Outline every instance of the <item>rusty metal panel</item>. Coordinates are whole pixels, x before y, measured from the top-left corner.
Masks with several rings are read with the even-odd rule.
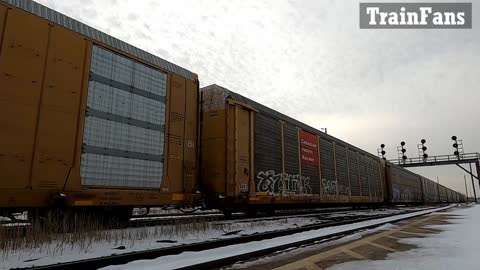
[[[8,19],[5,26],[0,58],[0,83],[1,87],[0,104],[0,176],[1,181],[0,188],[23,188],[29,185],[35,137],[37,126],[39,106],[44,72],[44,68],[48,45],[49,27],[46,22],[38,21],[37,17],[14,9],[8,11]]]
[[[249,192],[250,168],[250,140],[253,138],[250,138],[250,111],[237,105],[236,104],[234,113],[235,119],[233,124],[235,132],[233,144],[235,150],[234,153],[235,154],[234,159],[235,166],[234,170],[235,188],[235,195],[237,196]]]
[[[198,95],[199,93],[198,82],[186,80],[185,120],[184,141],[185,139],[184,148],[184,191],[188,193],[192,193],[198,190],[197,183],[196,184],[198,167],[197,162],[197,158],[198,154],[197,147],[198,114],[198,106],[199,102]]]
[[[3,38],[3,34],[8,11],[7,7],[3,5],[0,2],[0,52],[1,54],[1,49]]]
[[[168,165],[166,169],[166,175],[168,176],[170,192],[183,192],[184,174],[184,158],[185,128],[186,84],[185,79],[172,73],[170,77],[170,98],[168,102],[169,110],[169,126],[167,132],[167,136],[168,152],[165,157],[168,159]]]
[[[322,190],[322,194],[327,195],[337,195],[337,180],[335,176],[335,169],[334,148],[332,142],[322,137],[320,140],[320,148],[321,168],[322,184],[321,182]]]
[[[83,76],[86,42],[80,35],[73,33],[61,27],[51,27],[48,52],[40,109],[32,176],[32,187],[62,188],[73,165],[75,150],[75,142],[77,131],[77,125]]]
[[[87,115],[85,122],[82,152],[81,173],[82,185],[95,186],[149,188],[160,188],[163,177],[163,164],[165,121],[165,107],[167,78],[166,74],[108,50],[94,46],[92,52],[92,58],[89,87],[87,101]]]
[[[265,192],[271,195],[280,195],[282,192],[282,178],[281,127],[281,123],[273,117],[260,112],[255,114],[255,136],[254,141],[255,153],[254,158],[256,179],[255,180],[257,192]]]
[[[105,44],[158,66],[163,69],[192,80],[196,80],[197,76],[196,74],[154,55],[131,45],[100,31],[49,8],[30,0],[0,0],[1,1],[15,6],[23,10],[45,19],[53,23],[56,23],[73,31],[84,35],[92,39]]]
[[[350,149],[348,149],[348,161],[349,165],[350,185],[351,195],[354,196],[360,196],[360,182],[357,157],[357,153],[355,152]]]
[[[225,96],[222,91],[218,91],[212,88],[208,89],[201,88],[201,104],[202,108],[201,123],[201,171],[201,183],[202,191],[208,193],[226,193],[226,187],[225,182],[226,176],[226,151],[227,147],[226,142],[227,131],[226,110],[226,103]]]
[[[346,148],[340,144],[336,144],[335,149],[336,157],[336,161],[337,175],[338,183],[339,195],[350,195],[350,184],[348,178],[348,170],[347,155]]]
[[[236,163],[235,146],[235,106],[233,105],[227,104],[227,112],[226,110],[227,118],[227,124],[226,122],[227,130],[227,139],[226,137],[227,145],[226,154],[227,166],[226,170],[227,172],[227,176],[225,180],[226,183],[227,195],[231,196],[235,196],[235,180],[236,166],[235,161]]]

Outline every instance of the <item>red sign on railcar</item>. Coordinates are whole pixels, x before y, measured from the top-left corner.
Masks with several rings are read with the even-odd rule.
[[[300,152],[302,165],[317,166],[318,168],[318,140],[316,135],[307,132],[303,130],[300,130]]]

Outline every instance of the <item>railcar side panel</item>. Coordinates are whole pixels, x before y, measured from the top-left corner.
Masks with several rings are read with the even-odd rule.
[[[348,175],[347,151],[345,147],[339,144],[335,144],[335,154],[337,173],[338,188],[338,192],[339,196],[346,196],[350,197],[350,183]]]
[[[355,198],[360,198],[361,194],[360,184],[359,169],[358,158],[357,153],[350,149],[348,149],[348,156],[349,172],[350,184],[350,188],[352,199]]]
[[[390,202],[395,203],[419,203],[423,202],[423,194],[420,177],[416,174],[405,169],[389,164],[389,168],[390,180],[389,184],[390,194]]]
[[[35,146],[38,117],[40,106],[48,47],[50,27],[46,21],[40,21],[33,15],[14,9],[8,9],[6,15],[7,19],[5,25],[0,58],[0,84],[2,88],[0,99],[0,145],[0,172],[1,176],[0,188],[19,189],[31,187],[32,162]]]
[[[337,139],[310,128],[264,106],[213,84],[202,89],[203,118],[202,127],[202,140],[205,144],[202,149],[202,185],[212,193],[206,194],[209,201],[220,208],[241,208],[248,204],[263,205],[311,204],[320,203],[378,203],[383,201],[381,163],[369,154],[364,153],[358,154],[358,150]],[[248,201],[240,192],[230,192],[232,186],[241,191],[238,175],[242,175],[241,170],[246,171],[247,163],[239,167],[239,163],[248,159],[236,156],[237,152],[246,151],[248,143],[241,145],[240,140],[248,135],[239,133],[235,121],[243,107],[248,108],[253,112],[253,144],[250,140],[253,157],[250,163],[254,173],[249,186],[253,188],[249,194]],[[206,148],[214,147],[219,152],[226,152],[226,162],[212,162],[214,152]],[[215,131],[215,125],[220,126],[224,131]],[[226,114],[225,123],[218,119]],[[214,171],[219,172],[223,177],[214,176]],[[218,133],[213,137],[212,132]],[[350,188],[353,184],[354,191]]]
[[[191,204],[196,196],[198,109],[198,83],[196,75],[52,10],[32,1],[6,3],[0,0],[0,46],[0,83],[2,87],[0,100],[0,207],[20,208],[47,207],[60,198],[69,206]]]
[[[81,98],[83,73],[87,43],[80,35],[72,35],[62,27],[50,26],[49,41],[41,101],[38,119],[31,179],[33,188],[62,189],[69,173],[73,167],[75,156],[75,148],[77,129],[77,122]]]

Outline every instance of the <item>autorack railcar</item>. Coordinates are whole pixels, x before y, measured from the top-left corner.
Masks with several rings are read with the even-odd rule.
[[[117,39],[55,11],[30,0],[20,1],[0,0],[0,210],[47,208],[56,205],[79,208],[108,206],[126,214],[134,205],[192,205],[198,196],[196,183],[198,167],[197,135],[198,123],[198,78],[196,74]]]
[[[201,89],[202,114],[201,129],[201,186],[206,198],[207,206],[222,209],[227,213],[237,210],[254,211],[264,211],[277,208],[314,206],[323,204],[348,205],[403,204],[410,205],[439,202],[437,183],[401,167],[385,161],[358,148],[225,88],[217,85],[211,85]],[[454,202],[453,195],[449,196],[446,202]],[[450,189],[448,194],[454,194]]]
[[[217,85],[212,85],[201,89],[202,110],[201,137],[202,142],[201,155],[202,164],[201,171],[201,183],[209,206],[228,210],[243,209],[262,210],[281,207],[322,204],[344,204],[348,203],[367,204],[379,204],[384,202],[384,186],[382,180],[382,160],[364,151],[238,94]]]
[[[214,85],[202,89],[200,98],[198,75],[190,71],[128,44],[33,1],[0,0],[0,215],[27,209],[42,214],[51,209],[80,209],[111,217],[129,218],[132,208],[169,205],[200,206],[204,199],[207,207],[221,209],[228,213],[235,210],[270,211],[276,208],[324,205],[361,205],[410,204],[458,201],[465,197],[432,181],[383,160],[367,152],[227,89]]]

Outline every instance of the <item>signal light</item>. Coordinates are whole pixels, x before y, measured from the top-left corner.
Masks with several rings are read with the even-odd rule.
[[[460,142],[461,144],[461,141],[457,141],[457,137],[456,136],[452,136],[452,139],[454,142],[452,146],[453,146],[454,149],[455,147],[454,155],[456,155],[460,160],[459,144]]]
[[[382,143],[380,146],[380,149],[377,149],[378,154],[379,152],[379,157],[381,154],[381,158],[385,160],[386,160],[385,155],[386,153],[384,149],[385,148],[385,144]]]
[[[426,162],[427,157],[428,159],[428,154],[426,153],[427,149],[428,149],[426,145],[425,147],[426,139],[421,139],[421,144],[417,144],[417,145],[419,156],[421,159],[423,156],[423,161]]]
[[[407,158],[406,154],[405,154],[407,150],[404,147],[406,143],[404,142],[406,141],[401,141],[400,144],[400,146],[397,146],[397,148],[399,160],[402,159],[403,161],[403,163],[405,163]]]

